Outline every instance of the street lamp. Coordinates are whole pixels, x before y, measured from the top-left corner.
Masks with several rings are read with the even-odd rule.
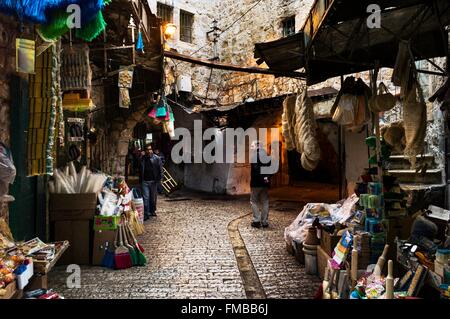
[[[177,30],[177,26],[176,25],[172,23],[169,23],[164,26],[164,35],[166,39],[167,40],[168,40],[174,36]]]
[[[170,47],[168,44],[168,40],[174,37],[175,34],[177,30],[177,26],[175,24],[171,23],[168,23],[163,26],[164,40],[164,50],[166,50],[170,51],[171,48]]]

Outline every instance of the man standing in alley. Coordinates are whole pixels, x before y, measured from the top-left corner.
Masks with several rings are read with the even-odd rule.
[[[162,163],[160,157],[153,153],[152,145],[148,144],[150,145],[146,145],[144,154],[141,159],[140,172],[140,181],[142,186],[142,190],[144,202],[144,219],[148,220],[150,216],[156,216],[157,194],[157,185],[161,182],[163,175]]]
[[[261,168],[268,165],[262,163],[261,158],[267,158],[267,153],[261,147],[259,141],[254,141],[251,146],[252,153],[251,166],[251,196],[250,201],[253,212],[253,220],[250,226],[257,228],[263,227],[265,228],[269,226],[268,222],[269,204],[269,197],[268,190],[270,186],[270,176],[262,173]]]

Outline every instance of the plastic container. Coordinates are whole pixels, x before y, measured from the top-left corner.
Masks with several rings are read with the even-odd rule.
[[[33,277],[34,273],[34,268],[33,263],[31,258],[28,259],[29,263],[30,264],[26,265],[26,270],[20,274],[16,274],[17,285],[17,289],[22,290],[29,284],[29,280]]]
[[[317,275],[318,273],[317,258],[317,245],[308,245],[304,243],[303,245],[303,249],[305,260],[305,268],[306,274],[313,275]]]
[[[449,262],[450,258],[450,249],[438,249],[436,255],[436,261],[437,261],[442,264],[446,265]]]

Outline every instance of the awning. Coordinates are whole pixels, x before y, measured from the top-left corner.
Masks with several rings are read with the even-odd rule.
[[[370,0],[316,0],[309,14],[301,32],[293,36],[266,43],[255,44],[255,56],[260,64],[266,62],[271,69],[290,71],[305,67],[308,85],[316,84],[336,76],[365,71],[375,68],[376,60],[379,67],[394,67],[400,41],[410,41],[415,60],[422,60],[447,55],[448,49],[448,34],[444,27],[450,24],[450,2],[446,0],[382,0],[374,2]],[[381,28],[371,28],[367,22],[369,15],[367,9],[370,4],[378,4],[381,9]]]
[[[239,109],[240,114],[252,114],[252,115],[270,112],[277,108],[281,108],[283,101],[289,95],[282,95],[280,96],[267,98],[254,101],[221,106],[213,107],[197,107],[192,110],[197,113],[213,113],[218,115]],[[334,98],[338,94],[338,90],[331,87],[325,87],[325,88],[314,90],[308,90],[308,96],[312,99],[315,104],[324,101],[328,101]],[[323,117],[323,108],[321,105],[321,117]]]
[[[303,31],[294,35],[274,41],[265,43],[259,43],[255,44],[255,52],[254,56],[257,60],[257,64],[259,65],[265,62],[269,67],[271,69],[279,71],[292,71],[300,69],[305,66],[304,55],[304,36]]]
[[[367,22],[367,7],[374,1],[368,0],[355,1],[349,0],[336,1],[318,0],[314,5],[306,22],[303,31],[305,35],[306,65],[308,84],[315,84],[335,76],[364,71],[375,68],[375,61],[379,62],[379,67],[393,67],[397,56],[399,42],[403,40],[410,41],[412,51],[416,60],[445,56],[448,51],[448,37],[443,28],[450,23],[450,5],[448,0],[425,1],[413,0],[379,1],[375,3],[381,6],[381,26],[370,28]]]

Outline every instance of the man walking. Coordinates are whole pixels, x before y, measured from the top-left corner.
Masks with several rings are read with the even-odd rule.
[[[269,175],[261,174],[261,168],[268,165],[261,162],[261,157],[267,157],[266,153],[260,146],[260,142],[256,141],[252,143],[251,148],[253,155],[251,163],[251,196],[250,201],[253,212],[253,220],[250,226],[257,228],[263,227],[265,228],[269,226],[268,222],[269,204],[269,198],[268,191],[270,184]]]
[[[157,185],[161,182],[163,174],[162,164],[161,160],[158,156],[153,153],[152,145],[147,145],[145,148],[145,155],[141,158],[140,173],[140,181],[142,186],[142,190],[144,202],[144,220],[148,220],[150,216],[156,216],[157,194]]]

